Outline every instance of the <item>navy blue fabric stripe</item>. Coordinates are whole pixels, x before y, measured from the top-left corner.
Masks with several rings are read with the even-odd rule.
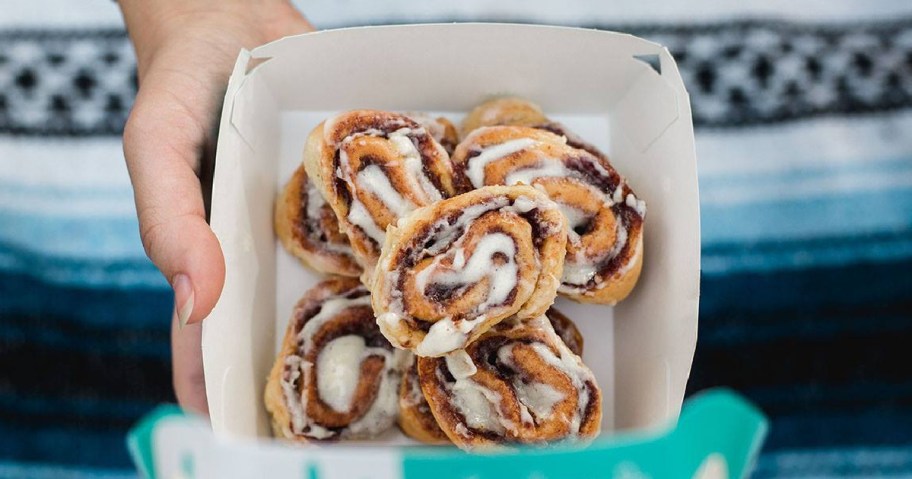
[[[856,232],[852,234],[836,236],[797,238],[765,239],[746,242],[719,241],[701,245],[702,254],[733,254],[747,251],[763,253],[773,253],[785,250],[810,250],[844,246],[849,247],[869,243],[879,243],[886,244],[905,241],[912,238],[912,227],[906,228],[880,231],[869,233]]]
[[[23,395],[0,392],[0,412],[22,416],[29,415],[33,416],[63,414],[70,415],[94,421],[103,421],[126,422],[130,424],[138,417],[155,408],[160,403],[144,400],[134,400],[99,398],[67,397],[60,394],[46,395]]]
[[[156,404],[174,401],[171,385],[169,330],[173,306],[171,293],[166,289],[104,289],[58,285],[39,281],[27,275],[0,273],[0,372],[0,459],[28,462],[35,461],[109,468],[122,468],[130,466],[123,444],[125,431]]]
[[[106,327],[94,327],[75,322],[70,318],[51,317],[31,314],[27,315],[0,315],[0,342],[4,343],[27,342],[38,346],[79,353],[120,354],[161,359],[167,359],[169,354],[169,338],[168,331],[162,327],[154,328],[132,327],[128,319],[119,325]],[[167,318],[161,318],[163,322],[167,322]]]
[[[171,388],[170,361],[166,359],[155,359],[136,357],[127,350],[118,355],[93,352],[77,353],[27,343],[2,341],[0,345],[0,368],[4,373],[0,378],[0,393],[11,392],[15,394],[73,396],[96,400],[104,398],[115,400],[125,399],[137,401],[163,402],[172,399]]]
[[[89,467],[126,469],[132,467],[125,445],[124,430],[114,430],[101,432],[86,428],[47,427],[39,428],[29,428],[25,426],[9,426],[3,420],[0,424],[0,456],[7,460],[14,460],[20,462],[34,462],[64,464],[78,464]]]
[[[18,315],[59,318],[70,323],[96,327],[120,327],[156,329],[166,331],[169,326],[173,307],[173,296],[169,289],[99,289],[46,283],[24,274],[10,274],[0,271],[0,317]]]
[[[136,479],[140,476],[134,469],[102,469],[91,467],[77,467],[45,464],[0,462],[0,479]]]
[[[750,396],[767,412],[774,415],[831,407],[842,409],[876,407],[891,404],[912,410],[912,371],[909,359],[909,346],[912,342],[912,330],[863,334],[847,334],[826,338],[799,338],[783,339],[775,342],[723,345],[699,344],[689,386],[692,392],[715,386],[730,386]],[[855,397],[847,395],[850,389]]]
[[[887,406],[882,406],[880,410],[872,408],[863,410],[828,412],[821,413],[810,411],[788,416],[778,416],[773,418],[768,438],[763,450],[768,452],[799,448],[820,448],[862,446],[883,446],[912,444],[912,410],[892,410]]]
[[[702,286],[700,336],[688,390],[692,392],[719,385],[731,386],[748,396],[774,419],[768,447],[772,449],[875,444],[912,444],[912,363],[908,345],[912,344],[912,281],[908,281],[912,260],[761,274],[745,274],[703,278]]]
[[[833,308],[851,307],[871,308],[912,298],[912,281],[908,281],[912,265],[911,260],[883,263],[861,263],[831,268],[819,268],[761,273],[746,273],[721,276],[706,276],[702,277],[700,313],[701,327],[709,327],[727,318],[733,321],[738,314],[769,312],[768,318],[787,310],[796,313],[817,314],[824,305]]]
[[[912,444],[889,447],[878,446],[816,449],[801,449],[781,451],[761,455],[752,477],[756,479],[775,478],[826,478],[849,477],[859,478],[866,477],[885,477],[908,478],[912,469]]]
[[[32,463],[16,463],[0,461],[0,479],[138,479],[138,473],[132,469],[123,468],[109,469],[40,464]]]

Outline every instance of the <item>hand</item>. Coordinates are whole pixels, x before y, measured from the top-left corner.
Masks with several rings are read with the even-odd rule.
[[[219,108],[228,78],[241,48],[250,48],[281,37],[314,30],[300,13],[285,0],[119,0],[123,16],[137,55],[139,91],[124,132],[124,151],[133,187],[142,240],[146,253],[171,284],[175,295],[175,310],[172,322],[172,347],[173,381],[177,399],[184,408],[208,414],[202,367],[200,322],[213,308],[223,287],[225,271],[224,259],[218,241],[206,222],[199,175],[199,162],[203,149],[212,143]]]

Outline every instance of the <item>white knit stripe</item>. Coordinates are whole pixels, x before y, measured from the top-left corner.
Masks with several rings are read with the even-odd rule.
[[[832,168],[895,160],[912,154],[912,116],[912,110],[872,115],[842,116],[804,120],[751,128],[698,130],[696,142],[699,170],[701,181],[740,175],[782,174],[799,170],[814,169],[824,171]]]
[[[462,0],[458,2],[427,2],[408,0],[349,0],[342,2],[335,0],[294,0],[295,4],[320,28],[391,22],[423,22],[461,20],[488,21],[492,20],[534,22],[554,24],[620,24],[634,22],[700,22],[726,20],[732,17],[769,17],[817,21],[847,21],[889,19],[912,13],[912,5],[906,0],[879,0],[875,2],[860,0],[771,0],[764,2],[720,2],[716,0],[691,0],[687,2],[666,2],[659,0],[627,0],[620,2],[569,0],[558,2],[547,0]],[[4,0],[0,28],[57,27],[63,28],[86,27],[119,27],[122,21],[116,2],[108,0],[91,0],[74,4],[72,0]]]

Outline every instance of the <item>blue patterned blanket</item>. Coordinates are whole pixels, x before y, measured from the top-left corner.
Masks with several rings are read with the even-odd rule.
[[[773,418],[771,434],[755,477],[912,476],[912,192],[912,13],[886,20],[825,22],[762,20],[624,24],[572,22],[600,28],[628,31],[667,44],[677,60],[692,97],[700,172],[703,248],[700,338],[689,390],[727,384],[749,397]],[[0,477],[131,478],[124,442],[124,430],[157,403],[171,401],[168,323],[172,307],[170,289],[142,253],[119,138],[136,89],[134,56],[120,28],[3,25],[0,21]]]

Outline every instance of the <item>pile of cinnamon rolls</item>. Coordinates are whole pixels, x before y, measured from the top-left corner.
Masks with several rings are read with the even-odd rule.
[[[330,276],[305,293],[294,309],[279,355],[269,377],[265,397],[276,436],[303,442],[377,437],[397,424],[406,434],[424,443],[453,444],[468,450],[591,439],[600,433],[602,395],[592,372],[582,361],[583,338],[572,321],[551,307],[558,294],[582,302],[613,305],[631,293],[642,267],[645,206],[603,153],[544,115],[537,105],[517,98],[488,101],[468,113],[459,132],[447,119],[364,109],[340,114],[318,125],[307,138],[303,162],[280,194],[275,212],[275,227],[282,244],[308,267]]]

